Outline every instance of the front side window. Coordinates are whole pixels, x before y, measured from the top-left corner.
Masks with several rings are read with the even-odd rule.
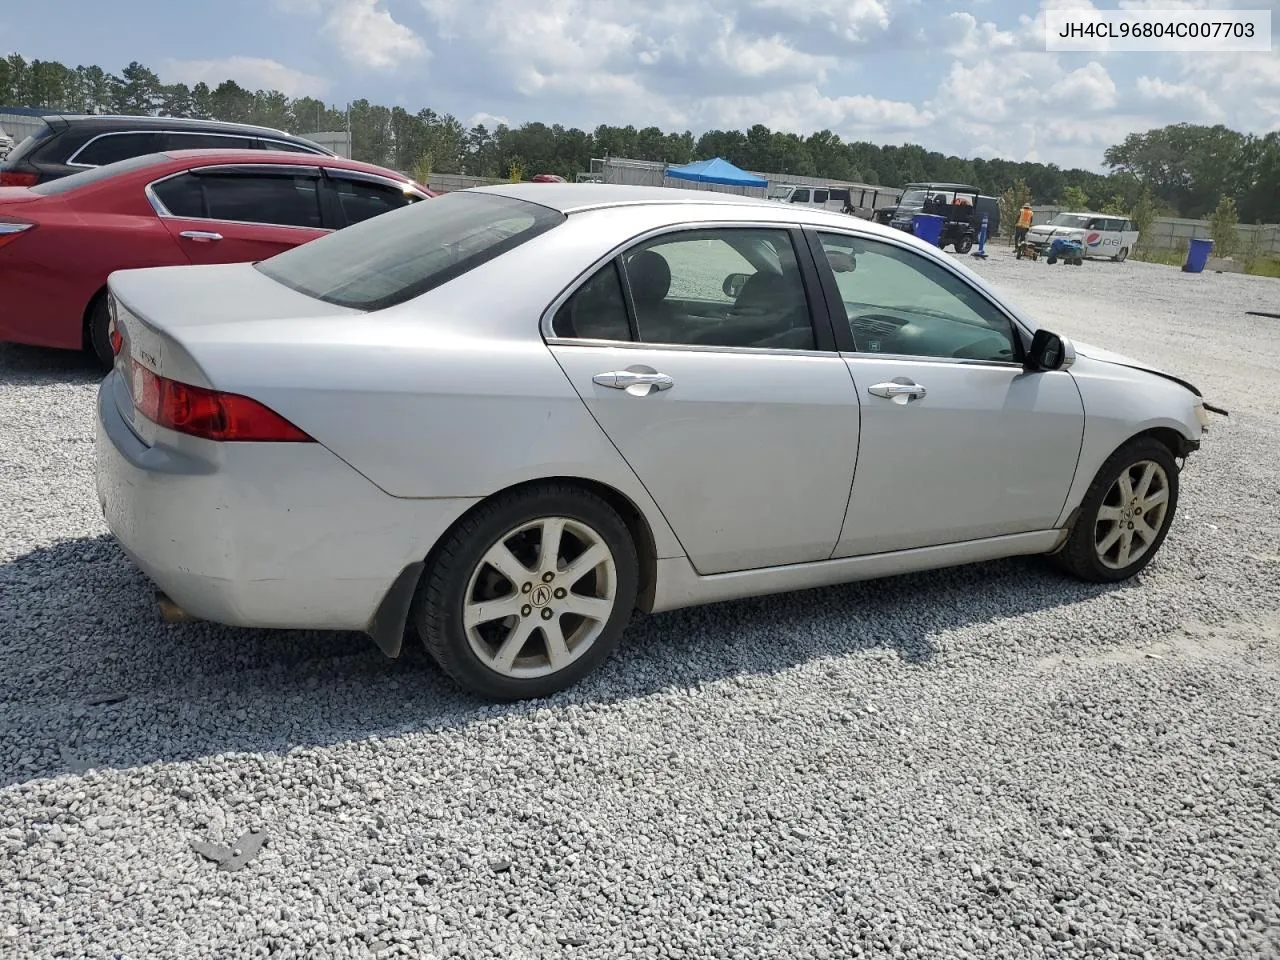
[[[959,277],[915,251],[884,242],[823,232],[819,235],[834,275],[857,352],[941,359],[957,359],[1009,363],[1017,362],[1018,354],[1011,322],[989,300]]]
[[[405,206],[416,201],[418,197],[403,190],[386,185],[335,177],[332,182],[342,211],[348,224],[354,224]]]
[[[791,202],[796,203],[810,203],[810,190],[806,188],[795,190],[791,198]]]
[[[634,307],[637,338],[644,343],[812,350],[816,344],[804,282],[790,234],[786,230],[761,228],[725,228],[681,231],[644,242],[623,255],[625,274]]]
[[[545,206],[491,194],[458,191],[367,220],[279,254],[255,265],[264,275],[300,293],[332,304],[357,309],[378,310],[412,299],[491,260],[566,221],[566,215]]]
[[[135,132],[105,135],[91,141],[75,155],[73,163],[77,164],[101,166],[155,152],[164,149],[160,135],[152,132]]]

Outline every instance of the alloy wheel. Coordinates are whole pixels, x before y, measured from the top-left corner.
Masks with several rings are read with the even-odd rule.
[[[1123,469],[1108,491],[1097,513],[1094,542],[1099,561],[1108,568],[1118,570],[1128,567],[1143,557],[1157,540],[1165,522],[1169,504],[1170,484],[1165,468],[1151,460],[1140,460]]]
[[[555,674],[583,656],[599,638],[614,611],[618,586],[617,562],[603,537],[586,523],[556,515],[535,520],[509,530],[486,551],[469,579],[462,610],[464,633],[473,652],[489,669],[508,678],[531,679]]]

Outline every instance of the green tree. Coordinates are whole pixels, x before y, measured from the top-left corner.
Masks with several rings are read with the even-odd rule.
[[[1127,216],[1129,212],[1129,207],[1123,194],[1116,194],[1102,206],[1101,212],[1113,216]]]
[[[1129,218],[1135,230],[1139,232],[1139,238],[1135,245],[1136,250],[1145,252],[1149,247],[1151,229],[1157,215],[1157,210],[1153,192],[1149,185],[1144,185],[1136,202],[1130,212]]]
[[[1078,186],[1072,184],[1065,187],[1062,193],[1062,203],[1068,210],[1079,211],[1087,211],[1090,206],[1089,198],[1086,192]]]
[[[1009,236],[1013,237],[1020,209],[1026,203],[1031,203],[1032,195],[1030,188],[1024,179],[1018,178],[1011,186],[1004,190],[999,199],[1000,221],[1002,229],[1007,230]]]
[[[1221,257],[1231,257],[1238,245],[1238,233],[1236,229],[1239,219],[1234,199],[1224,196],[1209,218],[1210,235],[1214,241],[1214,254]]]

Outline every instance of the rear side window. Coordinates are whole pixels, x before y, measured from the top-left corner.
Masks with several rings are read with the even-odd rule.
[[[132,171],[155,165],[170,159],[161,153],[135,157],[118,163],[110,167],[97,167],[64,177],[44,182],[30,188],[32,192],[45,196],[62,194]]]
[[[204,197],[199,178],[185,173],[153,185],[152,190],[166,210],[175,216],[187,218],[204,218],[208,216],[204,202]]]
[[[458,191],[365,221],[277,255],[255,265],[264,275],[303,294],[335,305],[366,310],[379,310],[417,297],[546,232],[566,219],[563,213],[537,204],[486,193]]]
[[[323,228],[319,203],[317,178],[308,176],[291,176],[206,174],[196,177],[203,194],[204,217],[216,220],[314,228]]]
[[[298,143],[268,139],[258,140],[258,146],[266,150],[272,151],[295,152],[313,155],[324,155],[323,151]]]
[[[334,177],[333,184],[343,213],[348,224],[354,224],[408,205],[418,199],[415,195],[408,194],[403,190],[393,188],[387,185]]]
[[[807,189],[799,189],[794,192],[791,198],[791,202],[796,203],[810,203],[810,191]]]
[[[163,133],[163,149],[172,150],[201,149],[258,149],[255,138],[198,132]]]
[[[824,204],[828,201],[828,191],[824,190],[815,190],[813,196],[813,203]]]
[[[107,134],[90,141],[67,162],[76,164],[95,165],[105,165],[158,151],[164,149],[161,135],[153,132],[131,132],[129,133]]]

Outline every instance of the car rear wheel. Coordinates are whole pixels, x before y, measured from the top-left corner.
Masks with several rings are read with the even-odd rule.
[[[545,697],[570,687],[598,667],[616,647],[634,609],[638,586],[638,557],[628,529],[616,512],[597,495],[571,486],[545,485],[497,498],[483,506],[457,526],[432,559],[415,598],[414,622],[429,652],[445,673],[465,689],[489,700],[506,701]]]
[[[1124,246],[1113,259],[1117,262],[1124,262],[1127,258],[1129,254],[1129,249]]]
[[[1179,491],[1178,469],[1172,454],[1164,444],[1149,436],[1130,442],[1113,454],[1100,470],[1084,497],[1076,523],[1065,545],[1053,558],[1060,567],[1083,579],[1098,582],[1115,582],[1133,577],[1152,560],[1162,544],[1175,514]]]
[[[110,313],[105,292],[97,295],[87,311],[85,339],[85,348],[107,372],[114,365],[114,355],[110,341]]]
[[[962,255],[968,253],[972,247],[973,243],[973,239],[970,235],[965,235],[954,244],[954,248],[958,254]]]

